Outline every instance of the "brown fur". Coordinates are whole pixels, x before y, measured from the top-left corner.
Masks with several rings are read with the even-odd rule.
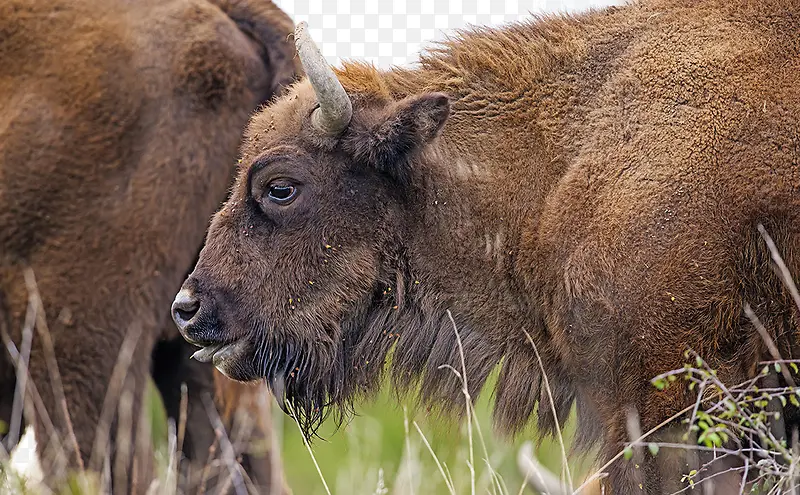
[[[0,4],[0,315],[0,326],[19,347],[29,296],[22,271],[29,266],[36,277],[55,351],[68,409],[83,463],[88,463],[108,382],[127,331],[142,329],[125,383],[134,393],[134,419],[151,365],[151,352],[162,338],[152,369],[171,414],[178,411],[180,381],[189,381],[190,420],[187,435],[193,440],[197,461],[204,465],[214,433],[200,401],[200,394],[214,392],[212,367],[188,362],[192,347],[179,338],[163,307],[191,268],[203,240],[207,221],[225,195],[234,167],[241,132],[251,112],[294,79],[297,68],[289,35],[294,27],[290,19],[269,1],[229,0],[114,1],[78,0],[10,0]],[[77,462],[70,445],[67,425],[50,381],[40,339],[35,337],[29,372],[74,468]],[[14,369],[6,351],[0,353],[0,412],[7,423],[14,389]],[[50,435],[40,414],[34,424],[48,482],[57,482]],[[220,407],[230,407],[231,397],[217,397]],[[143,476],[137,490],[147,489],[147,478]],[[232,414],[225,418],[231,427]]]
[[[679,386],[660,393],[648,382],[657,374],[684,366],[684,350],[695,349],[731,384],[752,376],[767,350],[741,309],[748,302],[773,334],[784,357],[796,357],[798,322],[790,297],[770,267],[769,253],[755,226],[764,224],[791,270],[800,274],[800,167],[798,163],[800,100],[800,2],[789,0],[718,2],[650,1],[573,16],[551,16],[503,28],[468,31],[423,55],[419,68],[382,71],[360,64],[347,64],[337,72],[354,105],[353,121],[340,137],[321,136],[307,119],[317,100],[308,82],[297,83],[288,95],[254,117],[245,136],[243,164],[228,203],[214,218],[196,269],[184,285],[200,306],[180,328],[190,342],[229,344],[213,358],[218,369],[241,381],[265,376],[313,431],[329,403],[347,408],[358,392],[373,392],[385,370],[402,389],[419,382],[424,401],[451,410],[462,404],[460,383],[444,365],[460,368],[456,334],[445,310],[451,310],[464,347],[469,385],[476,396],[493,368],[502,367],[495,395],[495,420],[501,431],[519,432],[536,410],[541,432],[553,431],[555,422],[528,334],[536,345],[551,383],[556,416],[563,422],[572,405],[577,404],[580,448],[602,442],[602,462],[623,448],[627,409],[636,408],[645,432],[692,402]],[[613,465],[607,485],[616,493],[658,493],[676,480],[647,456],[640,469],[622,461]],[[284,207],[265,196],[275,180],[294,182],[300,194]],[[383,368],[391,349],[391,368]]]

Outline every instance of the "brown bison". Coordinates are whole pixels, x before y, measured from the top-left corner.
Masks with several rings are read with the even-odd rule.
[[[124,427],[138,417],[143,390],[151,372],[172,417],[179,417],[182,381],[188,385],[188,423],[183,445],[186,456],[204,466],[217,436],[202,397],[222,387],[216,398],[230,429],[237,412],[229,407],[232,400],[255,400],[259,389],[215,380],[212,366],[189,362],[192,347],[175,331],[165,307],[193,265],[204,238],[207,222],[225,196],[234,169],[242,130],[253,111],[296,77],[291,20],[268,0],[146,0],[137,2],[93,0],[11,0],[0,3],[0,328],[5,346],[0,356],[0,416],[6,427],[13,421],[16,375],[17,351],[24,356],[26,327],[33,339],[28,366],[38,448],[49,481],[55,481],[64,466],[101,469],[105,452],[113,452],[114,479],[127,479],[132,491],[147,489],[146,460],[133,465],[119,461],[131,457],[118,438],[130,444],[137,439]],[[267,482],[269,463],[257,454],[242,460],[255,484]],[[13,447],[19,428],[6,437],[6,448]],[[224,443],[213,448],[225,453]]]
[[[228,202],[214,217],[198,263],[173,303],[173,317],[185,339],[203,348],[196,355],[235,380],[266,379],[310,431],[331,405],[347,409],[358,394],[375,390],[384,371],[401,387],[418,384],[424,401],[449,410],[463,405],[460,380],[445,365],[460,369],[458,338],[447,312],[451,312],[463,346],[469,387],[475,397],[494,368],[501,367],[495,394],[495,421],[501,431],[518,432],[537,409],[540,430],[547,433],[577,405],[580,446],[601,445],[601,460],[608,460],[624,446],[628,410],[637,411],[645,432],[695,400],[678,386],[659,393],[648,380],[683,365],[687,348],[700,353],[726,382],[737,383],[754,374],[767,348],[743,312],[745,302],[755,309],[785,357],[798,356],[798,322],[790,297],[770,265],[770,253],[755,227],[764,224],[792,272],[800,274],[800,1],[728,1],[652,0],[577,16],[554,16],[496,29],[470,30],[423,55],[419,67],[386,71],[351,62],[333,75],[299,26],[297,48],[309,78],[251,119],[243,147],[243,162]],[[673,481],[650,454],[640,463],[615,462],[605,483],[615,493],[658,493]],[[543,385],[536,350],[552,387],[552,402]]]

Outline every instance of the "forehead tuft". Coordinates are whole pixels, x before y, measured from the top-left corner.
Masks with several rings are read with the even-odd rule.
[[[335,69],[336,76],[350,95],[359,94],[362,98],[370,100],[387,101],[391,100],[391,93],[386,80],[378,69],[373,65],[361,62],[346,62],[341,69]]]
[[[265,107],[253,116],[244,134],[243,153],[246,157],[259,154],[279,142],[286,142],[299,135],[305,121],[317,102],[313,89],[307,80],[303,80],[292,85],[284,96]]]

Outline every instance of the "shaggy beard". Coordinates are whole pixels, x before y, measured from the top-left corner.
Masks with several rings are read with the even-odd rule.
[[[296,420],[306,438],[318,437],[317,432],[322,423],[333,413],[337,428],[354,413],[353,403],[356,396],[365,395],[377,389],[378,374],[369,379],[362,368],[356,366],[347,351],[349,343],[340,339],[339,344],[333,348],[317,344],[313,346],[306,342],[263,343],[254,354],[254,359],[260,369],[260,375],[265,378],[282,411]]]
[[[280,342],[272,341],[263,341],[252,356],[260,375],[266,380],[281,410],[286,414],[294,418],[307,438],[315,436],[320,425],[327,417],[333,403],[337,402],[336,398],[339,394],[336,384],[341,381],[341,372],[331,365],[331,359],[328,352],[317,350],[303,342],[289,341]]]
[[[466,371],[470,396],[477,397],[491,371],[499,364],[505,352],[510,352],[497,384],[495,420],[507,432],[519,431],[533,412],[538,401],[540,425],[545,433],[553,423],[549,403],[542,407],[538,369],[524,340],[510,347],[486,340],[486,331],[457,315],[449,316],[447,299],[428,296],[423,292],[405,292],[401,299],[392,291],[381,288],[349,311],[349,319],[333,328],[329,322],[327,331],[307,332],[318,337],[302,339],[263,342],[254,354],[262,375],[266,378],[282,410],[295,418],[307,438],[311,439],[331,412],[335,413],[337,427],[353,415],[353,404],[357,399],[368,398],[378,390],[385,372],[389,372],[392,384],[397,392],[402,393],[418,388],[419,398],[428,408],[449,416],[460,416],[464,411],[464,383],[453,370]],[[562,421],[571,408],[574,396],[567,376],[553,368],[563,386],[553,391],[557,416]],[[384,366],[391,351],[391,367]],[[459,348],[465,353],[462,363]],[[542,357],[549,362],[550,355]]]
[[[380,328],[388,327],[389,315],[396,314],[391,303],[374,298],[361,305],[351,314],[351,318],[334,329],[323,332],[324,335],[340,335],[336,340],[326,342],[322,339],[311,340],[292,338],[261,340],[253,352],[252,358],[258,375],[265,378],[282,411],[295,419],[307,439],[315,438],[321,425],[333,412],[337,428],[354,414],[353,404],[356,399],[369,397],[379,389],[384,364],[387,355],[396,340],[395,334],[382,332],[386,338],[376,339],[371,337]]]

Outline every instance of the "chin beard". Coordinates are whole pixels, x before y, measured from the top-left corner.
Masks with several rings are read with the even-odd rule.
[[[341,365],[340,353],[317,349],[309,346],[291,342],[264,342],[244,361],[250,364],[249,374],[257,378],[263,378],[268,384],[281,410],[297,422],[307,440],[317,436],[317,430],[332,412],[336,413],[337,427],[352,413],[352,404],[344,386],[347,381],[344,371],[345,367]]]
[[[333,412],[338,427],[354,413],[353,403],[356,398],[370,395],[378,389],[387,355],[399,336],[384,329],[393,327],[395,312],[393,304],[364,304],[361,309],[345,321],[335,324],[336,330],[321,334],[341,336],[327,341],[324,337],[312,340],[293,337],[274,337],[250,342],[232,354],[225,368],[220,370],[231,378],[242,381],[250,381],[263,378],[268,384],[281,410],[296,421],[307,439],[314,438],[319,427]]]

